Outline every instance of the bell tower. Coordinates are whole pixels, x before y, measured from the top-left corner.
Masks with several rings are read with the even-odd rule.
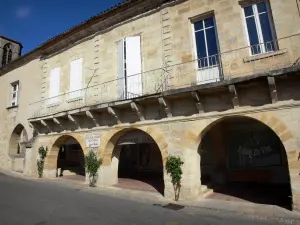
[[[21,52],[23,47],[21,43],[18,42],[3,36],[0,36],[0,67],[6,66],[8,64],[14,60],[21,56]]]

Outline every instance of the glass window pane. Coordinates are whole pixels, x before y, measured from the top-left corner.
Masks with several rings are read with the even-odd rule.
[[[209,27],[214,26],[214,22],[213,17],[209,17],[211,18],[208,18],[204,20],[205,26],[205,27]]]
[[[211,28],[206,30],[207,46],[208,50],[209,62],[210,65],[216,65],[218,61],[218,55],[217,57],[218,51],[216,36],[215,29],[213,28]]]
[[[203,21],[199,21],[195,23],[194,24],[195,31],[203,29]]]
[[[249,36],[250,44],[252,48],[252,54],[256,54],[260,53],[260,47],[257,45],[259,44],[258,33],[257,31],[254,17],[251,17],[246,19],[247,27]]]
[[[200,68],[206,66],[207,66],[207,57],[205,41],[204,35],[204,31],[200,31],[196,33],[195,33],[197,49],[197,56],[199,60],[199,66]]]
[[[244,8],[245,15],[246,17],[254,15],[253,14],[253,9],[252,5]]]
[[[16,91],[17,90],[17,86],[15,85],[13,85],[13,91]]]
[[[265,2],[262,2],[257,4],[257,8],[259,13],[266,12],[267,11],[266,4]]]
[[[266,14],[261,14],[259,15],[261,26],[261,28],[263,36],[264,42],[268,42],[273,41],[272,32],[271,33],[271,28],[269,20],[268,14],[264,13]]]

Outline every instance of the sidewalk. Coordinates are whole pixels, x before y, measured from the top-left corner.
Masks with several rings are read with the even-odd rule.
[[[78,190],[89,193],[129,200],[148,204],[159,205],[175,204],[183,206],[187,208],[208,211],[214,213],[220,212],[229,214],[254,216],[280,220],[282,219],[292,221],[296,221],[300,224],[300,213],[296,212],[292,212],[277,206],[257,204],[248,202],[239,202],[210,199],[197,199],[190,201],[182,201],[176,202],[165,198],[158,193],[127,189],[123,189],[116,187],[101,187],[91,188],[85,183],[74,180],[63,179],[59,178],[55,179],[41,179],[25,176],[22,174],[15,172],[0,170],[0,172],[8,176],[29,180],[36,182],[49,183]]]

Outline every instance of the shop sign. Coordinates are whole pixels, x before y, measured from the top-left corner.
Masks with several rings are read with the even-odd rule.
[[[155,143],[153,139],[147,134],[144,133],[140,131],[133,131],[135,132],[130,132],[121,137],[118,142],[118,145],[138,144],[148,144]]]
[[[100,135],[88,135],[85,139],[86,147],[89,148],[99,148],[100,146]]]

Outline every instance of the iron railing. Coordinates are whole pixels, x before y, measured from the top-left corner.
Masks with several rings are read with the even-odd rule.
[[[171,65],[165,68],[160,68],[119,79],[109,81],[82,89],[46,99],[31,104],[33,112],[32,118],[40,117],[78,108],[88,106],[120,100],[131,99],[141,96],[159,93],[164,91],[208,83],[212,83],[237,77],[266,73],[294,66],[299,62],[300,56],[300,33],[289,37],[282,38],[272,42],[268,42],[248,47],[241,48],[187,62]],[[169,75],[166,78],[165,74]]]

